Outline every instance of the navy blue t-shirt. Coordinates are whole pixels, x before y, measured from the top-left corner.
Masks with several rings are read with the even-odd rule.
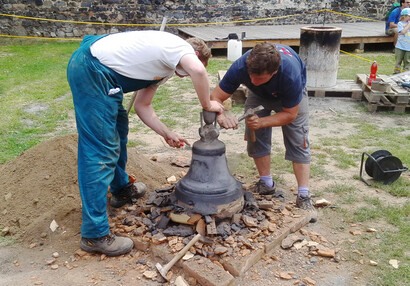
[[[250,51],[247,52],[234,62],[228,70],[219,84],[220,88],[226,93],[231,94],[242,84],[246,86],[257,95],[269,99],[281,101],[282,106],[286,108],[290,108],[294,107],[300,103],[303,97],[303,92],[302,92],[306,85],[306,68],[304,63],[293,49],[287,46],[276,44],[281,56],[281,63],[278,72],[266,83],[259,86],[253,85],[249,76],[246,61]]]

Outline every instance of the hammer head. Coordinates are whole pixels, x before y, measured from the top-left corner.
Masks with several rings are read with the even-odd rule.
[[[158,264],[157,262],[156,267],[158,271],[165,280],[168,281],[167,274],[168,271],[162,267],[162,266],[159,262]]]
[[[255,114],[255,113],[264,109],[265,108],[261,105],[258,106],[254,108],[251,108],[247,109],[245,113],[238,118],[238,121],[240,121]]]

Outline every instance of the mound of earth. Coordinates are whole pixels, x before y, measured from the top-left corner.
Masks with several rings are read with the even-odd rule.
[[[77,179],[77,146],[78,140],[77,135],[68,135],[53,138],[45,141],[34,147],[22,153],[16,158],[1,166],[0,177],[0,213],[0,228],[9,229],[9,234],[26,242],[36,241],[40,236],[44,237],[51,232],[50,225],[53,219],[68,236],[79,234],[81,222],[81,202]],[[132,148],[127,151],[129,156],[127,170],[136,177],[136,180],[144,182],[150,191],[162,186],[173,171],[173,167],[168,164],[152,161]]]

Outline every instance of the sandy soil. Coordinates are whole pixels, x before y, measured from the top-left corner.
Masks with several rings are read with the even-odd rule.
[[[0,285],[163,285],[158,281],[144,278],[142,274],[144,270],[150,269],[154,271],[156,259],[148,252],[133,250],[131,254],[117,258],[108,258],[97,255],[78,257],[75,253],[79,247],[81,216],[81,201],[79,196],[76,172],[77,135],[69,135],[53,138],[38,145],[0,167],[0,227],[7,227],[18,241],[10,246],[0,246]],[[323,212],[320,208],[318,222],[307,226],[303,229],[323,235],[338,251],[338,259],[312,258],[306,249],[290,250],[276,249],[247,272],[245,276],[237,279],[236,285],[303,285],[302,278],[308,277],[316,281],[316,285],[366,285],[371,274],[368,263],[361,264],[353,252],[355,238],[348,232],[352,228],[363,229],[367,227],[374,227],[382,231],[379,225],[362,225],[345,228],[334,228],[342,222],[330,211]],[[347,98],[326,98],[322,99],[310,98],[311,120],[310,140],[313,145],[324,137],[337,136],[343,137],[354,132],[354,125],[347,118],[356,118],[386,127],[399,125],[410,126],[409,118],[365,113],[357,109],[358,103]],[[172,165],[169,158],[180,156],[190,157],[190,150],[174,150],[166,146],[158,135],[149,132],[138,136],[138,140],[148,143],[141,148],[129,148],[129,172],[136,175],[138,181],[143,181],[151,191],[165,185],[167,177],[180,174],[181,169]],[[357,154],[357,166],[342,170],[337,168],[330,159],[326,170],[333,175],[327,179],[313,177],[311,181],[312,195],[332,184],[346,182],[358,189],[357,193],[379,198],[393,205],[402,204],[404,200],[367,186],[363,182],[352,179],[354,175],[358,176],[361,152],[370,152],[364,147],[360,150],[345,150]],[[221,131],[220,138],[227,146],[227,157],[230,167],[245,151],[242,129],[236,130]],[[281,175],[283,180],[278,186],[294,198],[296,185],[293,174]],[[275,130],[275,148],[283,146],[279,130]],[[291,280],[279,279],[279,274],[284,271],[291,273]],[[197,134],[198,126],[192,126],[191,130],[179,130],[188,134]],[[53,220],[60,226],[53,233],[49,227]],[[47,263],[56,251],[59,255],[51,265]],[[337,201],[337,195],[326,195],[328,201]],[[244,182],[252,182],[257,178],[244,176]],[[155,154],[159,159],[155,162],[150,159]],[[378,240],[375,234],[371,243]]]

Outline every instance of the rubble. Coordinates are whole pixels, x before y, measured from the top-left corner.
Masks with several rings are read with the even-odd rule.
[[[235,278],[241,275],[277,245],[292,231],[296,231],[309,222],[309,216],[292,204],[284,202],[271,196],[261,196],[244,191],[245,203],[243,209],[230,217],[221,219],[214,215],[201,215],[193,212],[177,203],[173,194],[175,185],[167,185],[150,193],[147,198],[141,198],[134,206],[125,206],[119,209],[109,208],[109,215],[110,227],[115,234],[128,236],[133,239],[136,249],[143,251],[151,250],[154,255],[166,261],[170,261],[176,253],[184,247],[195,233],[201,233],[204,237],[196,243],[176,265],[183,269],[187,274],[205,285],[230,285]],[[152,268],[139,264],[145,267],[142,278],[151,280],[160,279]],[[84,259],[90,255],[78,249],[75,253],[76,257]],[[211,276],[206,269],[214,271]]]

